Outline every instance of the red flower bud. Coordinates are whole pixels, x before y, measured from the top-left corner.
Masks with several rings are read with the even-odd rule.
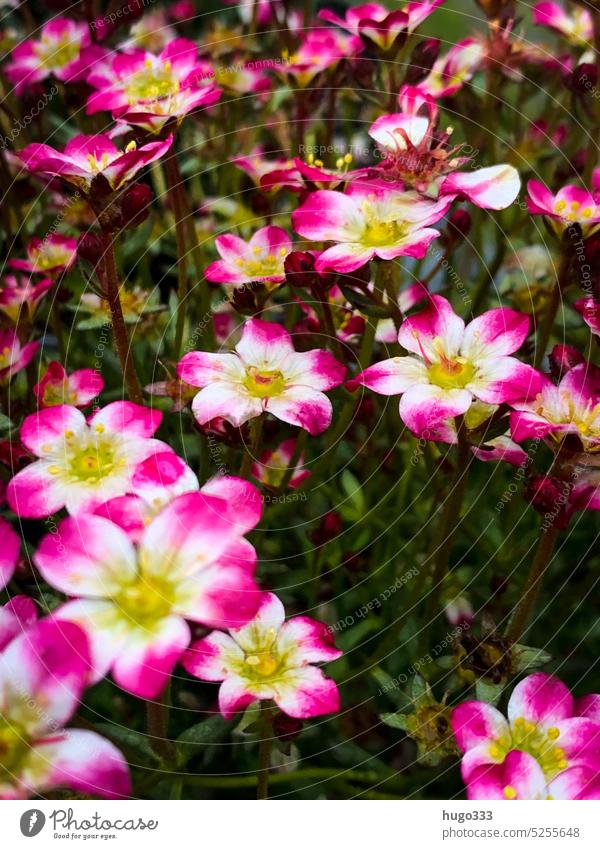
[[[103,236],[98,233],[89,231],[79,237],[77,248],[77,253],[79,257],[93,265],[95,267],[105,254],[105,242]]]
[[[556,344],[549,355],[550,372],[552,377],[558,382],[567,371],[576,366],[586,361],[584,357],[575,347],[569,345]]]
[[[568,508],[570,485],[564,481],[549,475],[533,475],[526,481],[524,493],[525,498],[534,508],[538,512],[551,518],[556,527],[563,528],[567,526],[569,513]]]
[[[324,515],[317,529],[310,534],[310,538],[313,543],[318,546],[323,545],[338,536],[339,536],[342,530],[342,520],[340,514],[336,511],[331,511]]]
[[[440,48],[440,40],[436,38],[430,38],[418,43],[411,55],[408,69],[405,76],[404,83],[411,85],[416,85],[424,79],[430,71],[439,54]]]
[[[121,201],[122,223],[123,227],[127,229],[134,229],[142,224],[147,218],[150,212],[153,193],[149,186],[142,183],[138,183],[129,187],[126,191]]]
[[[272,720],[273,733],[281,740],[286,742],[296,738],[303,728],[303,724],[302,720],[293,718],[282,713],[278,713]]]

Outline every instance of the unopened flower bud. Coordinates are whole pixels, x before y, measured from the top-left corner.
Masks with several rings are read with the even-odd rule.
[[[429,73],[434,63],[438,57],[440,49],[440,40],[436,38],[429,38],[418,43],[411,55],[408,69],[405,76],[404,83],[410,85],[416,85],[424,79]]]
[[[77,248],[78,257],[90,263],[95,267],[104,255],[106,249],[104,237],[98,233],[89,231],[83,234],[79,238]]]
[[[575,366],[585,362],[584,356],[573,346],[561,344],[556,344],[549,355],[550,374],[557,382],[568,371]]]
[[[566,75],[564,81],[567,88],[575,94],[585,97],[586,96],[592,95],[597,84],[597,70],[595,65],[590,63],[582,63],[574,68],[572,72]]]
[[[526,481],[524,496],[537,512],[551,515],[554,525],[562,528],[566,526],[568,518],[566,508],[568,504],[570,487],[566,482],[550,475],[533,475]]]
[[[457,241],[464,239],[468,236],[471,228],[472,219],[468,210],[459,208],[452,212],[448,219],[448,235],[453,239]]]
[[[273,731],[276,737],[285,742],[289,741],[297,737],[303,728],[303,724],[302,720],[288,716],[282,713],[278,713],[272,720]]]
[[[315,281],[316,273],[314,270],[315,257],[309,252],[299,251],[293,251],[284,259],[284,268],[288,285],[300,288],[311,287]]]
[[[336,511],[331,511],[324,515],[317,529],[310,534],[310,538],[315,545],[323,545],[340,535],[342,531],[342,520],[340,514]]]
[[[136,183],[128,188],[123,196],[121,204],[122,220],[123,227],[127,229],[134,229],[139,226],[147,219],[150,212],[153,193],[148,185],[141,183]]]

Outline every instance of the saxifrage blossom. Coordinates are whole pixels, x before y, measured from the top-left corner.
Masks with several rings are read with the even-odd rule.
[[[254,477],[267,487],[276,488],[280,486],[293,459],[297,444],[297,439],[291,438],[283,441],[275,450],[267,450],[262,453],[257,461],[252,464],[251,471]],[[310,476],[311,472],[303,467],[305,453],[301,452],[298,457],[293,469],[288,485],[291,489],[295,489]]]
[[[574,225],[580,225],[582,238],[587,238],[597,232],[600,228],[600,204],[596,196],[585,189],[574,185],[563,186],[558,192],[554,193],[538,180],[530,180],[527,185],[528,193],[527,202],[529,213],[539,215],[544,215],[557,235],[561,236],[565,230]]]
[[[451,194],[435,201],[425,199],[415,192],[388,189],[357,184],[346,194],[329,190],[318,191],[308,195],[303,204],[292,213],[293,228],[302,236],[313,241],[333,241],[338,243],[324,250],[316,260],[315,269],[320,272],[328,269],[343,273],[355,271],[376,256],[387,261],[403,255],[422,259],[432,240],[440,235],[439,231],[428,226],[442,219],[455,197]]]
[[[467,785],[469,799],[600,799],[600,722],[593,718],[578,715],[573,697],[567,687],[558,679],[543,673],[534,673],[519,683],[513,691],[508,703],[507,720],[498,709],[482,701],[467,701],[457,706],[452,713],[452,725],[457,742],[463,754],[461,767],[463,779]]]
[[[530,318],[505,307],[487,311],[466,325],[446,299],[438,295],[431,295],[426,309],[406,319],[400,327],[397,341],[412,355],[391,358],[372,365],[358,375],[352,384],[361,384],[383,395],[400,395],[400,417],[415,435],[427,435],[433,439],[437,429],[449,419],[466,413],[475,399],[491,405],[533,397],[539,389],[541,377],[537,371],[511,356],[524,342],[529,332]]]
[[[12,52],[10,61],[5,68],[6,75],[14,85],[17,94],[52,75],[63,82],[73,82],[84,78],[106,51],[97,45],[91,44],[90,31],[87,23],[75,21],[66,18],[58,17],[45,23],[41,28],[39,38],[30,38],[17,45]]]
[[[280,283],[285,280],[284,261],[292,249],[291,239],[285,230],[277,226],[269,225],[256,231],[248,242],[233,234],[222,234],[215,239],[215,244],[221,258],[209,265],[205,272],[206,279],[215,282],[236,285],[241,285],[255,281],[263,282],[267,285]]]
[[[0,384],[8,382],[17,373],[26,367],[31,361],[41,346],[39,341],[31,341],[22,345],[15,330],[10,328],[0,329]]]
[[[201,389],[192,402],[192,412],[201,425],[221,416],[237,427],[266,411],[285,422],[304,428],[313,436],[323,432],[331,423],[332,405],[324,391],[335,388],[342,382],[346,368],[327,351],[316,349],[305,352],[296,352],[289,334],[281,325],[252,318],[244,324],[242,337],[232,353],[214,353],[194,351],[186,354],[178,364],[177,373],[182,380]]]
[[[43,239],[35,237],[30,240],[27,246],[27,259],[14,259],[9,262],[11,268],[32,273],[52,275],[69,270],[76,261],[77,240],[73,238],[54,233],[50,233]]]
[[[237,711],[257,700],[273,700],[282,711],[290,716],[302,719],[336,712],[340,706],[339,692],[334,681],[328,678],[313,664],[333,660],[341,656],[342,652],[336,649],[331,633],[325,625],[308,617],[300,616],[285,621],[285,610],[280,600],[273,593],[264,593],[260,607],[253,620],[242,628],[230,629],[229,633],[214,631],[206,637],[193,643],[182,659],[182,665],[194,676],[207,681],[223,682],[219,689],[219,707],[224,717],[229,718]]]
[[[85,629],[90,641],[94,680],[100,680],[111,669],[115,681],[127,691],[145,698],[153,698],[164,688],[175,665],[192,639],[188,620],[212,627],[238,627],[253,618],[260,602],[260,593],[253,579],[256,555],[251,545],[244,540],[225,499],[192,491],[177,497],[145,527],[136,546],[125,531],[105,518],[93,515],[70,517],[60,522],[57,534],[47,534],[33,557],[37,567],[50,585],[73,598],[54,612],[58,618],[79,623]]]
[[[89,511],[110,498],[133,491],[132,478],[138,465],[154,453],[173,450],[163,442],[151,438],[160,424],[163,413],[125,401],[115,401],[94,413],[88,421],[77,407],[68,405],[50,406],[27,417],[21,426],[20,437],[26,448],[38,458],[15,475],[7,487],[7,499],[14,512],[23,517],[34,518],[46,517],[65,506],[70,513]]]
[[[23,799],[52,790],[65,788],[95,797],[116,798],[130,797],[131,791],[129,772],[125,759],[115,746],[95,732],[82,728],[65,728],[78,706],[88,681],[90,666],[89,644],[85,632],[78,625],[49,618],[32,624],[19,634],[24,618],[13,615],[13,637],[0,653],[0,703],[2,710],[0,721],[0,800]]]
[[[59,361],[51,361],[39,382],[33,388],[40,407],[48,407],[60,405],[71,405],[77,407],[84,407],[91,403],[102,391],[104,387],[104,381],[100,373],[95,369],[86,368],[76,370],[69,375]]]
[[[66,182],[75,186],[85,194],[89,193],[93,180],[101,175],[108,183],[111,189],[116,190],[129,181],[146,165],[159,159],[172,145],[172,135],[161,141],[151,142],[138,147],[134,141],[130,142],[123,151],[119,150],[112,140],[106,135],[77,135],[67,143],[63,152],[56,150],[48,145],[37,143],[30,144],[18,154],[25,166],[31,173],[53,177],[59,177]]]

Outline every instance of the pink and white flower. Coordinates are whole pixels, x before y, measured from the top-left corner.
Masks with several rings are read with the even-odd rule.
[[[74,598],[55,611],[57,618],[78,622],[90,638],[93,680],[99,680],[111,670],[115,681],[127,691],[144,698],[153,698],[163,690],[174,667],[192,639],[186,619],[211,627],[239,627],[253,618],[260,602],[260,594],[253,577],[257,555],[231,518],[227,503],[222,498],[191,491],[177,497],[145,527],[136,546],[125,531],[105,518],[89,515],[67,518],[60,523],[58,533],[46,535],[34,557],[36,565],[49,585]]]
[[[597,451],[600,447],[600,372],[584,362],[569,370],[556,386],[546,375],[540,375],[540,383],[538,393],[529,400],[511,404],[515,408],[511,415],[511,428],[514,439],[520,442],[527,439],[547,439],[551,442],[560,443],[568,435],[574,435],[578,437],[584,449],[588,451]]]
[[[10,274],[3,279],[0,291],[0,310],[8,316],[12,322],[16,324],[22,311],[32,318],[39,302],[55,283],[51,278],[44,278],[34,283],[33,278],[22,275],[14,275]]]
[[[189,352],[178,364],[177,373],[182,380],[201,389],[192,402],[192,410],[197,421],[202,425],[221,416],[236,427],[265,412],[269,412],[281,420],[303,428],[313,435],[318,435],[330,425],[332,414],[332,406],[324,391],[335,388],[342,382],[346,368],[328,352],[318,349],[296,353],[289,333],[277,324],[253,318],[244,324],[242,338],[232,353]]]
[[[454,45],[445,55],[436,60],[428,76],[418,86],[420,91],[437,99],[453,95],[472,79],[474,75],[484,64],[487,54],[485,43],[478,39],[469,37]]]
[[[358,37],[362,36],[367,42],[371,42],[384,51],[390,50],[403,32],[405,36],[408,30],[409,20],[408,16],[404,11],[396,10],[392,11],[376,3],[368,3],[347,9],[343,19],[329,9],[324,9],[319,12],[319,17],[323,20],[338,25]]]
[[[22,346],[20,341],[14,329],[0,329],[0,384],[6,384],[17,373],[26,367],[36,354],[40,347],[40,342],[36,341],[29,342]]]
[[[329,190],[322,190],[309,194],[303,204],[292,213],[293,228],[302,236],[313,241],[333,241],[338,243],[324,250],[315,263],[315,271],[332,270],[343,273],[355,271],[376,256],[387,261],[400,256],[423,257],[433,239],[440,235],[439,231],[428,226],[442,219],[452,202],[453,196],[446,196],[437,201],[426,200],[415,192],[403,192],[379,187],[371,192],[369,183],[359,186],[353,183],[347,194]]]
[[[30,240],[27,247],[27,259],[14,259],[9,262],[10,267],[32,273],[40,273],[52,275],[69,270],[75,264],[78,240],[58,234],[50,234],[43,239],[35,237]]]
[[[600,722],[577,714],[573,697],[567,687],[558,679],[543,673],[535,673],[520,682],[512,692],[508,705],[506,718],[494,707],[481,701],[468,701],[458,705],[453,711],[451,721],[456,740],[463,754],[461,770],[463,779],[467,785],[469,799],[600,799]]]
[[[178,127],[185,117],[196,110],[213,105],[220,99],[223,90],[210,85],[199,88],[186,88],[170,96],[147,101],[140,101],[118,117],[117,121],[125,126],[134,126],[155,134],[159,134],[168,123],[175,123]]]
[[[593,41],[593,20],[590,11],[577,5],[570,6],[570,14],[558,3],[543,1],[536,4],[533,9],[533,21],[536,25],[545,26],[565,36],[569,42],[577,46],[590,47]]]
[[[91,403],[102,391],[104,387],[104,381],[100,373],[94,369],[81,369],[68,374],[59,361],[51,361],[39,383],[34,386],[34,391],[40,407],[49,407],[68,404],[77,407],[84,407]]]
[[[600,204],[595,196],[587,190],[574,185],[568,185],[563,187],[556,193],[551,192],[544,184],[536,180],[530,180],[527,185],[529,195],[527,199],[528,210],[531,214],[544,215],[557,235],[562,236],[563,232],[574,224],[578,224],[581,229],[583,238],[587,238],[597,232],[600,228]]]
[[[65,787],[94,797],[121,798],[130,796],[131,787],[127,763],[115,746],[95,732],[79,728],[64,728],[78,706],[87,683],[90,662],[88,640],[83,630],[75,624],[48,618],[30,625],[23,633],[11,639],[0,654],[0,702],[2,709],[0,736],[3,769],[0,775],[0,800],[25,799],[30,796]]]
[[[392,178],[432,197],[443,195],[462,195],[481,208],[504,209],[514,202],[520,188],[519,174],[514,167],[504,164],[463,172],[456,170],[469,162],[469,157],[460,155],[462,145],[448,146],[452,130],[440,133],[437,127],[439,112],[432,96],[422,96],[418,88],[406,86],[400,92],[401,113],[381,115],[369,129],[369,134],[385,154],[385,158],[377,170],[387,179]]]
[[[285,63],[275,66],[276,70],[285,77],[292,77],[296,85],[301,88],[308,87],[317,75],[337,65],[342,59],[357,55],[364,49],[361,39],[354,35],[348,35],[332,29],[319,28],[308,32],[296,51],[292,55],[284,54]]]
[[[67,405],[51,406],[27,417],[21,426],[20,437],[26,448],[39,459],[24,468],[13,477],[7,488],[7,500],[14,512],[23,517],[34,518],[47,517],[65,506],[71,514],[92,510],[99,504],[119,495],[134,491],[133,476],[140,463],[155,453],[172,450],[164,443],[151,438],[160,425],[163,413],[125,401],[116,401],[99,410],[88,421],[77,407]]]
[[[335,682],[328,678],[313,664],[337,659],[343,653],[336,649],[330,631],[324,624],[304,616],[294,617],[286,622],[283,604],[273,593],[264,593],[260,607],[254,619],[242,628],[230,629],[228,634],[221,631],[215,631],[192,645],[182,660],[182,664],[189,673],[205,681],[223,682],[219,690],[219,708],[226,719],[256,700],[273,700],[282,711],[292,717],[303,719],[336,712],[340,706],[340,696]]]
[[[19,557],[21,540],[19,536],[8,522],[4,518],[0,517],[0,589],[3,589],[10,581],[13,575],[17,565]]]
[[[220,235],[214,241],[221,258],[209,265],[205,272],[206,279],[215,282],[236,285],[241,285],[255,281],[262,282],[268,285],[282,283],[285,279],[284,263],[287,256],[292,250],[292,242],[287,232],[280,227],[269,225],[256,231],[248,242],[233,234]]]
[[[124,495],[110,500],[95,509],[95,514],[107,518],[125,530],[133,541],[137,542],[146,525],[168,504],[182,493],[199,491],[203,494],[220,498],[226,503],[231,523],[236,525],[240,534],[245,534],[257,525],[263,512],[260,494],[254,486],[243,479],[234,476],[218,475],[208,481],[200,488],[198,480],[191,468],[172,451],[155,454],[139,465],[134,475],[133,484],[136,494]]]
[[[412,356],[390,358],[367,368],[352,381],[352,385],[361,384],[382,395],[400,395],[400,418],[415,435],[447,440],[447,420],[466,414],[475,399],[491,405],[515,401],[534,396],[540,385],[540,375],[531,367],[509,356],[521,346],[529,333],[530,317],[506,308],[493,309],[477,317],[466,326],[463,320],[455,314],[449,302],[439,295],[432,295],[425,310],[404,320],[398,334],[398,341]],[[441,426],[444,433],[436,437],[436,432]]]
[[[158,55],[142,50],[113,54],[100,63],[87,78],[88,84],[97,90],[87,100],[87,113],[93,114],[99,111],[110,111],[116,119],[130,112],[144,111],[144,106],[153,107],[159,103],[184,94],[183,103],[193,91],[201,94],[214,89],[210,81],[212,69],[208,63],[199,60],[197,44],[186,39],[174,39]],[[202,87],[208,80],[209,86]]]
[[[267,450],[262,453],[258,461],[253,463],[251,469],[251,474],[265,486],[277,489],[281,484],[285,475],[288,470],[293,459],[297,443],[297,439],[291,438],[283,441],[275,450]],[[304,468],[304,452],[301,452],[297,459],[294,469],[288,484],[289,488],[294,489],[311,476],[311,472]]]
[[[33,143],[18,153],[25,166],[31,173],[53,177],[59,177],[68,183],[74,185],[86,194],[90,191],[93,179],[101,175],[105,178],[112,189],[116,190],[129,181],[145,166],[163,156],[171,146],[173,137],[169,135],[165,140],[147,143],[138,148],[133,140],[121,152],[107,135],[79,135],[72,138],[61,152],[45,144]]]
[[[89,28],[87,23],[82,23],[59,17],[49,21],[42,26],[39,39],[31,38],[22,42],[12,51],[11,60],[5,67],[6,75],[15,86],[15,91],[18,95],[25,89],[40,81],[52,76],[64,82],[71,82],[83,79],[93,66],[105,53],[103,49],[91,43]]]

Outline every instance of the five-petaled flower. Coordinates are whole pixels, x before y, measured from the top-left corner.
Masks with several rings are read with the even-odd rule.
[[[40,342],[36,341],[31,341],[22,346],[15,330],[10,328],[0,329],[0,385],[9,382],[12,377],[27,366],[40,348]]]
[[[558,679],[543,673],[534,673],[519,683],[512,692],[507,709],[508,720],[492,705],[479,701],[468,701],[458,705],[452,713],[452,728],[463,755],[461,768],[463,779],[467,785],[469,799],[600,799],[600,723],[597,716],[579,715],[589,710],[590,697],[577,703],[566,686]]]
[[[113,497],[134,491],[133,476],[139,464],[154,453],[173,450],[163,442],[151,438],[160,425],[163,413],[126,401],[116,401],[99,410],[88,421],[75,406],[66,405],[50,406],[27,417],[21,426],[20,437],[26,448],[38,458],[15,475],[7,487],[7,499],[12,509],[21,517],[38,518],[48,516],[65,506],[71,514],[87,511]]]
[[[52,360],[48,365],[46,371],[38,383],[33,388],[40,407],[48,407],[67,404],[77,407],[84,407],[91,403],[102,391],[104,387],[104,381],[101,375],[97,370],[88,368],[80,369],[68,374],[60,362]]]
[[[309,194],[303,204],[292,213],[292,222],[296,232],[308,239],[316,241],[333,241],[338,243],[324,250],[315,261],[316,271],[332,270],[342,273],[355,271],[376,256],[387,261],[403,255],[421,259],[425,255],[431,241],[441,234],[429,226],[442,218],[452,203],[454,195],[445,196],[436,201],[425,199],[415,192],[393,190],[358,182],[350,185],[346,194],[337,191],[323,190]]]
[[[14,259],[9,262],[11,268],[32,273],[40,273],[52,275],[71,269],[76,259],[77,240],[73,238],[54,233],[50,233],[43,239],[35,237],[30,240],[27,246],[27,259]]]
[[[63,728],[76,711],[88,681],[90,666],[89,644],[85,632],[76,624],[48,618],[35,623],[22,602],[17,606],[18,597],[13,599],[12,610],[0,609],[3,625],[10,625],[12,637],[0,652],[0,751],[2,755],[0,766],[0,800],[25,799],[32,795],[67,787],[78,793],[109,798],[127,798],[131,792],[129,773],[125,759],[112,743],[90,730],[79,728]],[[30,625],[20,632],[28,621]]]
[[[339,711],[340,699],[336,684],[312,664],[333,660],[341,656],[342,652],[336,649],[330,631],[324,624],[302,615],[285,621],[284,605],[273,593],[265,593],[255,618],[242,628],[230,629],[228,634],[221,631],[215,631],[193,644],[183,657],[182,664],[190,674],[207,681],[223,682],[219,690],[219,707],[224,717],[229,718],[237,711],[257,700],[273,700],[282,711],[290,716],[303,719]]]
[[[292,244],[289,235],[280,227],[269,225],[256,231],[248,242],[233,234],[222,234],[215,239],[215,244],[221,258],[209,265],[205,272],[206,279],[218,283],[241,285],[255,281],[265,283],[268,287],[285,281],[284,260],[292,250]]]
[[[361,384],[383,395],[402,395],[400,402],[400,417],[414,434],[435,439],[448,440],[448,420],[466,413],[475,399],[491,405],[514,402],[534,396],[539,389],[541,377],[537,371],[509,355],[520,347],[529,333],[529,317],[507,308],[496,308],[482,314],[467,325],[453,310],[449,302],[439,295],[432,295],[426,309],[406,319],[400,327],[397,340],[412,356],[393,357],[370,366],[355,378],[352,385]]]
[[[260,594],[253,577],[256,560],[255,550],[245,539],[227,501],[219,497],[191,491],[177,497],[146,526],[136,546],[125,531],[105,518],[87,514],[62,520],[56,534],[47,534],[33,558],[46,582],[73,598],[54,612],[58,618],[79,623],[86,631],[90,641],[94,681],[99,680],[111,669],[115,681],[127,691],[144,698],[153,698],[164,688],[175,665],[192,639],[188,620],[212,627],[240,627],[253,617],[260,602]]]
[[[97,45],[92,45],[88,24],[59,17],[45,23],[41,28],[39,39],[28,39],[17,45],[12,52],[11,59],[5,69],[7,77],[14,85],[17,94],[50,76],[65,82],[73,82],[84,78],[106,51]]]
[[[530,180],[527,185],[528,193],[527,203],[529,212],[533,214],[545,216],[553,230],[560,236],[568,229],[574,225],[578,225],[581,229],[582,238],[588,238],[600,229],[600,205],[596,196],[585,189],[574,185],[568,185],[561,188],[558,192],[554,193],[538,180]]]
[[[151,142],[138,147],[134,141],[128,143],[124,151],[119,150],[112,140],[106,135],[77,135],[68,142],[63,153],[45,144],[35,143],[29,145],[19,152],[19,157],[31,173],[61,178],[66,182],[75,186],[85,194],[89,193],[94,179],[102,176],[107,182],[111,189],[115,191],[132,179],[144,166],[159,159],[172,145],[172,135],[161,141]]]
[[[197,421],[202,424],[221,416],[237,427],[265,412],[269,412],[283,421],[304,428],[312,435],[320,434],[330,425],[333,407],[324,392],[341,384],[346,368],[328,352],[318,349],[296,353],[289,333],[277,324],[253,318],[244,324],[242,338],[232,353],[189,352],[178,364],[178,376],[187,383],[202,388],[192,402],[192,410]]]

